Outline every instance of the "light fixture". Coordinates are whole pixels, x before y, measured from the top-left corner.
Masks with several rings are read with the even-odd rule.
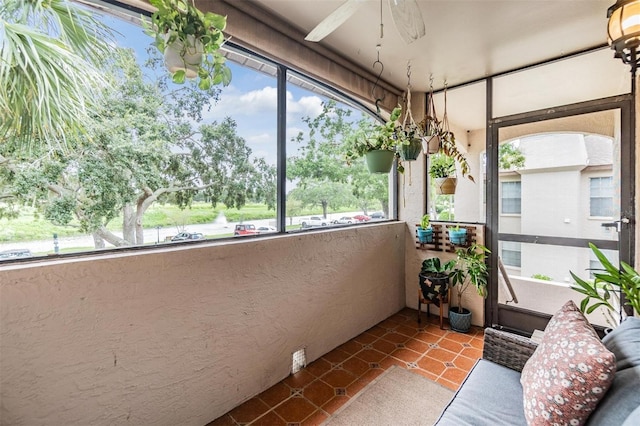
[[[615,57],[622,59],[623,62],[630,65],[634,75],[640,61],[638,50],[640,46],[640,0],[618,0],[614,5],[609,8],[607,12],[608,22],[608,40],[611,48],[615,50]]]

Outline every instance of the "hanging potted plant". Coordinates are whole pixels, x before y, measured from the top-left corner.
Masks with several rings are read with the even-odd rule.
[[[210,12],[203,13],[195,7],[194,0],[149,0],[150,4],[156,7],[157,11],[151,15],[151,24],[145,23],[146,32],[154,38],[154,44],[160,52],[164,55],[165,63],[174,83],[182,84],[187,79],[199,78],[198,85],[200,89],[207,90],[213,86],[221,83],[226,86],[231,82],[231,72],[225,63],[225,58],[219,51],[225,40],[223,32],[226,26],[226,17]]]
[[[439,195],[445,195],[454,194],[455,192],[457,182],[456,173],[455,161],[452,157],[439,153],[440,154],[433,155],[429,157],[429,176],[435,180],[436,192]]]
[[[437,118],[433,94],[433,80],[431,77],[430,93],[428,94],[427,109],[424,119],[419,124],[422,135],[421,142],[424,153],[428,155],[437,153],[440,149],[441,122]]]
[[[458,249],[456,252],[457,257],[456,266],[450,274],[451,283],[456,293],[457,307],[451,307],[449,311],[449,320],[452,330],[460,332],[468,332],[471,325],[471,312],[462,306],[462,299],[464,294],[471,285],[475,288],[478,294],[484,298],[487,296],[488,275],[488,270],[485,260],[485,254],[490,253],[488,249],[484,246],[479,244],[473,244],[465,249]]]
[[[422,138],[420,129],[418,125],[414,123],[410,123],[396,131],[398,143],[397,148],[400,159],[404,161],[413,161],[417,159],[421,150],[421,138]]]
[[[371,173],[389,173],[393,164],[393,161],[397,154],[398,137],[396,133],[397,121],[401,115],[402,107],[396,107],[392,112],[388,121],[384,124],[372,125],[362,129],[347,141],[347,150],[345,155],[347,164],[351,164],[360,157],[365,157],[368,168]]]
[[[413,161],[417,159],[420,153],[423,133],[421,128],[414,120],[411,109],[411,101],[410,64],[407,68],[408,81],[405,99],[405,113],[402,125],[396,128],[396,136],[398,143],[397,147],[400,160],[407,161]]]
[[[470,181],[475,182],[473,176],[469,175],[470,168],[465,156],[459,151],[457,147],[454,133],[450,129],[447,112],[447,87],[445,83],[444,98],[444,111],[442,123],[439,136],[440,146],[439,153],[443,154],[451,158],[458,163],[462,177],[467,177]]]
[[[433,230],[430,224],[430,217],[428,214],[424,214],[421,220],[420,225],[417,229],[417,235],[419,243],[429,243],[433,242]]]

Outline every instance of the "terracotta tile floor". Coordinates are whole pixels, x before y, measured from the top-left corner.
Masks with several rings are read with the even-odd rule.
[[[483,333],[482,328],[473,328],[467,335],[439,328],[437,315],[432,315],[427,323],[422,313],[422,324],[417,324],[417,310],[406,308],[311,363],[306,368],[282,381],[212,422],[208,426],[238,425],[301,426],[320,424],[368,384],[392,365],[396,365],[422,375],[451,389],[456,390],[476,361],[482,355]]]

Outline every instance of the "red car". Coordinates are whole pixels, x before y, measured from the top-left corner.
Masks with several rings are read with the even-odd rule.
[[[372,219],[368,216],[363,214],[361,215],[354,215],[353,218],[359,222],[366,222],[371,220]]]
[[[234,236],[256,235],[260,233],[253,224],[236,224],[235,227],[234,232]]]

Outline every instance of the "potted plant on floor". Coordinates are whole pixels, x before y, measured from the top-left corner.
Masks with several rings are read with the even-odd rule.
[[[589,246],[597,258],[603,268],[593,268],[595,280],[591,281],[585,280],[570,272],[575,282],[570,288],[586,296],[580,303],[580,310],[585,313],[591,313],[599,307],[607,308],[606,320],[613,327],[619,325],[620,318],[618,314],[620,305],[619,293],[624,294],[626,300],[625,305],[630,306],[636,315],[640,315],[640,274],[625,262],[620,262],[620,267],[614,266],[607,258],[592,242]]]
[[[398,143],[396,133],[397,121],[401,115],[402,107],[396,107],[392,112],[388,121],[383,124],[376,124],[363,128],[347,141],[347,148],[345,156],[347,164],[351,164],[360,157],[365,157],[369,171],[372,173],[389,173],[393,164],[393,161],[397,154],[396,151]]]
[[[417,229],[417,235],[419,243],[429,243],[433,242],[433,230],[430,224],[430,216],[426,213],[421,220],[420,225]]]
[[[156,7],[157,11],[151,14],[151,24],[145,24],[146,32],[154,38],[154,44],[160,52],[164,54],[165,64],[172,75],[173,82],[179,84],[184,83],[185,79],[199,78],[198,87],[203,90],[208,90],[212,85],[221,84],[228,85],[231,80],[231,72],[225,63],[225,57],[218,51],[225,41],[223,31],[226,26],[226,17],[210,12],[204,13],[197,9],[193,0],[149,0],[150,4]]]
[[[488,270],[485,260],[485,255],[490,252],[485,246],[475,243],[464,249],[458,249],[456,252],[457,257],[456,266],[450,274],[451,283],[456,293],[457,299],[457,307],[450,307],[449,312],[449,320],[452,330],[460,332],[468,332],[471,325],[471,313],[469,309],[464,308],[462,303],[463,295],[471,285],[475,288],[478,294],[484,298],[487,294],[488,276]]]
[[[445,296],[449,286],[450,273],[456,265],[456,260],[451,260],[443,264],[438,257],[424,259],[419,276],[419,283],[423,298],[432,302],[437,306],[441,305],[439,296]]]

